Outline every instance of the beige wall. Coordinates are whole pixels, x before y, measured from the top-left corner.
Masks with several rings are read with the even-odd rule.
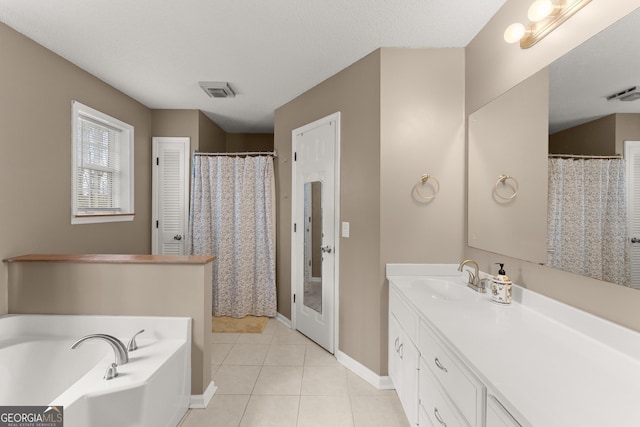
[[[157,110],[151,110],[151,128],[152,136],[157,137],[190,137],[191,151],[214,152],[225,151],[226,138],[226,134],[222,129],[199,110],[179,109],[167,109]]]
[[[628,13],[640,6],[640,0],[612,0],[604,2],[591,2],[585,8],[532,48],[524,50],[515,45],[509,45],[502,41],[502,33],[508,24],[526,17],[529,0],[509,0],[466,49],[466,95],[467,115],[547,65],[560,56]],[[582,277],[573,274],[467,247],[464,256],[477,258],[483,271],[496,272],[493,263],[500,259],[507,263],[507,271],[514,281],[533,290],[636,330],[640,330],[640,318],[637,314],[640,303],[640,292],[608,283]],[[541,182],[545,187],[547,182]]]
[[[549,153],[560,154],[593,155],[615,155],[616,121],[616,114],[611,115],[558,132],[549,136]]]
[[[274,148],[274,134],[260,133],[228,133],[226,137],[226,151],[229,152],[256,151],[272,151]]]
[[[276,159],[277,203],[277,258],[278,312],[291,319],[291,198],[291,164],[292,130],[333,113],[341,111],[341,221],[351,221],[351,238],[340,240],[340,338],[339,349],[375,371],[380,372],[380,349],[376,344],[380,339],[380,309],[382,276],[379,268],[380,258],[380,222],[379,218],[380,196],[380,51],[376,51],[275,111],[275,149],[279,152]]]
[[[616,115],[616,130],[615,143],[616,147],[615,154],[623,154],[624,150],[624,141],[629,140],[635,141],[640,140],[640,114],[620,113]]]
[[[151,181],[150,159],[151,150],[150,110],[122,93],[4,25],[0,23],[0,49],[2,53],[2,65],[0,69],[0,241],[0,259],[27,253],[150,253]],[[74,99],[135,126],[135,221],[121,223],[74,225],[70,224],[71,172],[71,103]],[[0,269],[0,313],[7,313],[7,265],[1,264]]]
[[[279,194],[278,242],[279,312],[290,318],[291,312],[290,254],[291,130],[336,111],[341,111],[340,220],[350,222],[350,238],[341,238],[339,251],[339,350],[380,375],[387,374],[387,334],[388,286],[385,279],[385,264],[391,262],[458,262],[462,256],[463,232],[460,226],[464,218],[464,49],[383,49],[374,52],[276,111],[276,140]],[[437,177],[442,187],[438,197],[430,203],[421,203],[413,194],[413,187],[424,172]]]

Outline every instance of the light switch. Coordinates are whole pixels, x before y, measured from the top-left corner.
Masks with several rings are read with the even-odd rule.
[[[342,237],[347,238],[349,238],[350,230],[350,226],[349,222],[342,222],[342,231],[341,233]]]

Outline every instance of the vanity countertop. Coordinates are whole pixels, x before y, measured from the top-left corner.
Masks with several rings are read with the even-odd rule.
[[[443,264],[387,264],[387,271],[390,287],[395,288],[406,301],[446,344],[454,350],[487,387],[488,393],[495,395],[518,420],[534,427],[590,427],[619,427],[640,425],[640,334],[514,285],[514,302],[508,306],[492,302],[489,294],[480,294],[465,286],[467,275],[457,271],[457,265]],[[415,280],[426,277],[440,276],[457,283],[469,292],[469,298],[453,300],[435,297]]]

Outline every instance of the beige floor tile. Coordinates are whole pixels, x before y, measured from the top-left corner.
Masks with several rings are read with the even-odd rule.
[[[301,396],[300,401],[300,407],[297,427],[353,427],[353,418],[349,399],[342,396]]]
[[[352,394],[351,398],[354,421],[356,427],[407,427],[410,425],[404,413],[400,402],[397,395],[387,396],[353,396]]]
[[[253,391],[253,395],[300,395],[303,373],[303,367],[277,366],[263,366]]]
[[[343,396],[348,395],[348,390],[346,370],[343,366],[305,366],[304,369],[301,395]]]
[[[239,426],[249,400],[250,395],[220,395],[216,393],[206,409],[191,409],[188,413],[180,427],[237,427]]]
[[[274,318],[270,318],[264,328],[262,334],[271,335],[273,335],[277,329],[281,328],[287,328],[287,326],[285,325],[280,321]]]
[[[241,343],[262,344],[270,344],[273,339],[273,334],[251,333],[244,333],[239,336],[236,343]]]
[[[262,365],[269,347],[267,344],[244,344],[238,343],[233,345],[227,356],[222,363],[224,365]]]
[[[233,394],[248,395],[252,393],[259,374],[261,370],[261,366],[224,365],[223,365],[218,368],[213,378],[216,385],[218,387],[217,394]]]
[[[238,333],[232,333],[222,332],[218,333],[214,332],[213,334],[212,332],[212,343],[219,343],[234,344],[237,340],[242,334]]]
[[[306,349],[304,366],[342,366],[332,354],[328,352],[323,348],[314,343],[308,343]]]
[[[299,404],[299,396],[262,396],[252,395],[247,406],[247,408],[240,424],[240,427],[296,427]]]
[[[263,365],[298,366],[303,366],[305,357],[306,345],[286,344],[271,344]]]
[[[212,365],[220,365],[225,359],[233,346],[233,344],[223,343],[215,343],[211,345],[212,352],[211,350],[211,361]]]
[[[307,344],[313,342],[294,329],[285,328],[283,329],[278,329],[274,332],[274,336],[272,344]]]

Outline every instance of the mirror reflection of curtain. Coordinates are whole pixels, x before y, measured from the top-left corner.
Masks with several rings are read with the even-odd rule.
[[[275,219],[274,206],[275,186],[272,156],[194,156],[189,231],[190,236],[189,253],[193,255],[216,255],[213,265],[213,316],[243,317],[247,315],[275,317],[276,313],[275,264]]]
[[[570,158],[549,158],[548,223],[548,244],[550,251],[548,257],[548,266],[582,275],[628,286],[629,278],[625,171],[624,159]]]

